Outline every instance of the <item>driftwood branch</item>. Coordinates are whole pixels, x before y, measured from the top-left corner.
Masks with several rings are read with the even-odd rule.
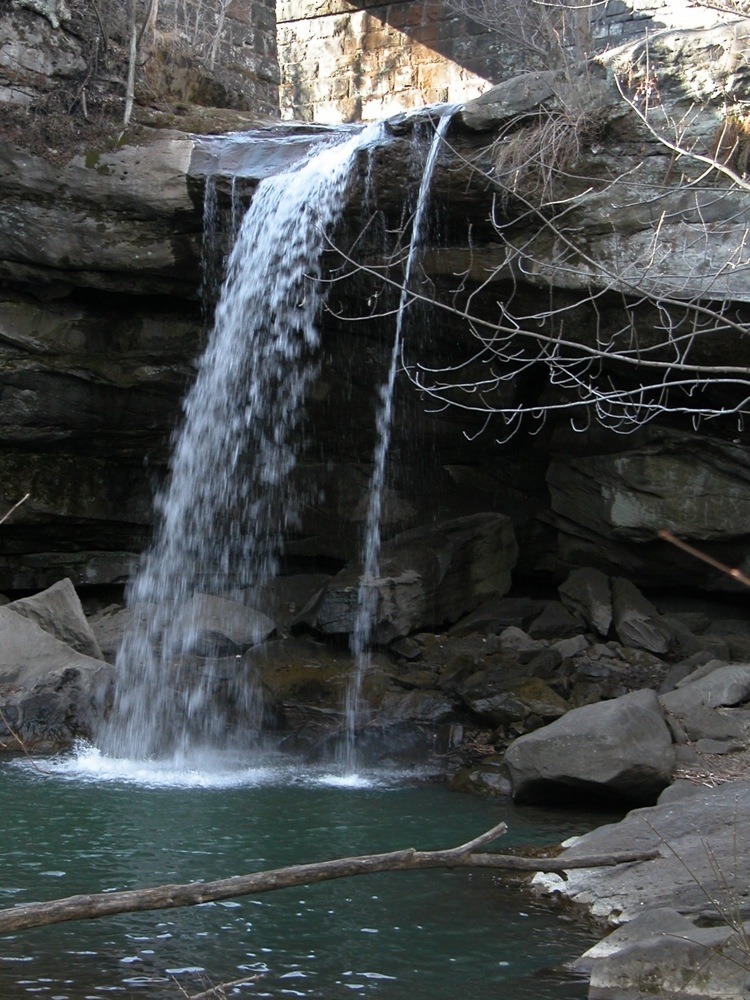
[[[82,919],[89,919],[124,913],[190,906],[340,878],[386,871],[437,868],[488,868],[518,871],[563,871],[567,869],[592,867],[652,859],[658,856],[658,851],[614,855],[581,857],[565,861],[564,856],[534,858],[473,852],[507,832],[506,823],[500,823],[483,835],[455,848],[436,851],[418,851],[412,848],[387,853],[343,858],[322,862],[298,865],[208,882],[157,886],[152,888],[106,893],[78,895],[47,902],[25,904],[0,911],[0,935],[24,929]]]

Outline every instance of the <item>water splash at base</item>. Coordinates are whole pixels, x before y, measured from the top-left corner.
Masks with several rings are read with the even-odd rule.
[[[91,744],[82,741],[70,753],[48,758],[31,759],[19,758],[12,762],[12,766],[48,778],[95,784],[132,785],[144,788],[165,789],[210,789],[214,790],[262,787],[326,787],[350,791],[395,789],[433,779],[435,772],[427,768],[393,768],[363,769],[353,774],[342,774],[325,764],[318,765],[290,762],[288,758],[271,749],[254,760],[231,753],[214,752],[181,760],[147,760],[124,757],[110,757]]]

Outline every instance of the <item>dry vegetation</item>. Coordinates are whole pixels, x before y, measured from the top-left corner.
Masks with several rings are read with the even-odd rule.
[[[123,136],[131,39],[128,18],[129,4],[118,0],[66,0],[70,15],[58,29],[81,47],[86,69],[74,78],[46,78],[5,67],[6,82],[34,95],[29,104],[0,103],[0,136],[58,165],[69,161],[74,154],[94,148],[101,151],[114,148]],[[232,111],[225,92],[213,73],[219,39],[230,0],[198,0],[194,3],[159,4],[150,0],[135,0],[137,43],[132,120],[135,124],[163,128],[178,127],[190,131],[208,132],[251,127],[258,122],[256,117]],[[138,129],[129,128],[128,142],[138,138]],[[158,24],[150,16],[162,7]],[[205,110],[219,105],[219,110],[212,116]]]

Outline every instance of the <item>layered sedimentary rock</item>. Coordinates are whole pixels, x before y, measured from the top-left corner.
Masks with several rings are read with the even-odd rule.
[[[648,584],[675,581],[717,587],[723,577],[656,540],[661,527],[690,538],[724,561],[741,564],[747,550],[748,460],[737,388],[721,382],[728,358],[738,371],[748,364],[743,308],[750,293],[743,253],[748,197],[740,175],[744,145],[738,120],[727,118],[719,103],[744,100],[747,81],[745,22],[713,32],[679,32],[651,38],[647,61],[662,103],[644,123],[641,95],[647,52],[634,44],[572,77],[535,75],[505,86],[455,117],[435,172],[431,205],[437,224],[427,238],[414,291],[441,304],[414,303],[406,316],[403,358],[409,376],[398,378],[382,520],[384,539],[420,525],[491,510],[511,518],[520,548],[515,576],[565,575],[572,566],[589,565]],[[78,585],[123,582],[150,533],[152,495],[163,477],[179,404],[206,336],[206,316],[235,224],[259,181],[307,154],[324,133],[286,126],[255,131],[249,141],[154,129],[153,120],[126,133],[116,148],[83,150],[54,165],[13,141],[0,147],[0,388],[0,495],[4,511],[28,492],[29,498],[3,527],[0,588],[39,588],[67,575]],[[391,121],[356,162],[344,222],[331,239],[330,273],[353,272],[333,285],[322,322],[321,370],[308,405],[297,486],[309,501],[287,546],[288,569],[337,571],[356,556],[367,509],[379,387],[385,380],[393,337],[395,292],[381,277],[399,281],[392,235],[412,207],[432,128],[429,114]],[[641,360],[669,366],[675,342],[691,341],[688,363],[706,366],[713,412],[732,415],[694,426],[689,395],[628,436],[597,426],[595,408],[572,430],[550,343],[561,337],[576,350],[597,352],[597,384],[629,392],[642,374]],[[531,317],[548,344],[536,358],[522,341],[519,374],[503,382],[502,360],[477,349],[512,317]],[[685,143],[700,143],[709,165],[663,141],[686,103],[696,108]],[[538,176],[521,171],[515,193],[508,186],[509,145],[536,142]],[[532,419],[505,445],[503,421],[487,421],[488,408],[526,409]],[[564,169],[549,172],[541,153],[553,154],[538,125],[553,124],[566,155]],[[622,96],[615,82],[629,64],[635,89]],[[207,181],[215,212],[203,213]],[[701,176],[716,161],[734,174],[717,171]],[[695,320],[705,308],[710,335]],[[556,230],[548,218],[564,204]],[[731,125],[734,147],[721,147]],[[546,409],[546,425],[533,422]]]

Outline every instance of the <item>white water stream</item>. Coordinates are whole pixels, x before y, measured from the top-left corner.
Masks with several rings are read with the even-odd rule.
[[[343,765],[345,773],[355,773],[357,769],[356,730],[366,721],[367,707],[362,694],[363,683],[371,663],[371,639],[378,608],[380,565],[382,508],[386,477],[386,465],[392,429],[394,392],[401,353],[405,317],[410,300],[410,287],[414,265],[423,244],[430,188],[436,161],[455,108],[449,105],[443,112],[436,127],[425,163],[412,222],[411,234],[396,318],[394,337],[387,376],[379,391],[379,407],[376,420],[376,438],[362,552],[362,573],[359,584],[355,619],[350,645],[355,661],[353,675],[347,691],[345,707],[345,739],[343,745]]]
[[[283,533],[294,525],[298,511],[290,480],[298,452],[306,395],[318,371],[316,322],[324,297],[320,262],[327,234],[340,214],[354,154],[377,136],[379,125],[351,135],[351,130],[296,168],[260,182],[231,254],[213,329],[194,384],[185,401],[183,426],[174,441],[170,482],[157,501],[159,524],[154,540],[128,593],[134,619],[118,655],[113,708],[97,742],[106,755],[119,758],[189,758],[228,741],[227,720],[209,704],[218,685],[248,732],[262,709],[246,675],[216,674],[190,661],[195,635],[189,600],[197,592],[227,596],[236,587],[257,587],[274,575]]]

